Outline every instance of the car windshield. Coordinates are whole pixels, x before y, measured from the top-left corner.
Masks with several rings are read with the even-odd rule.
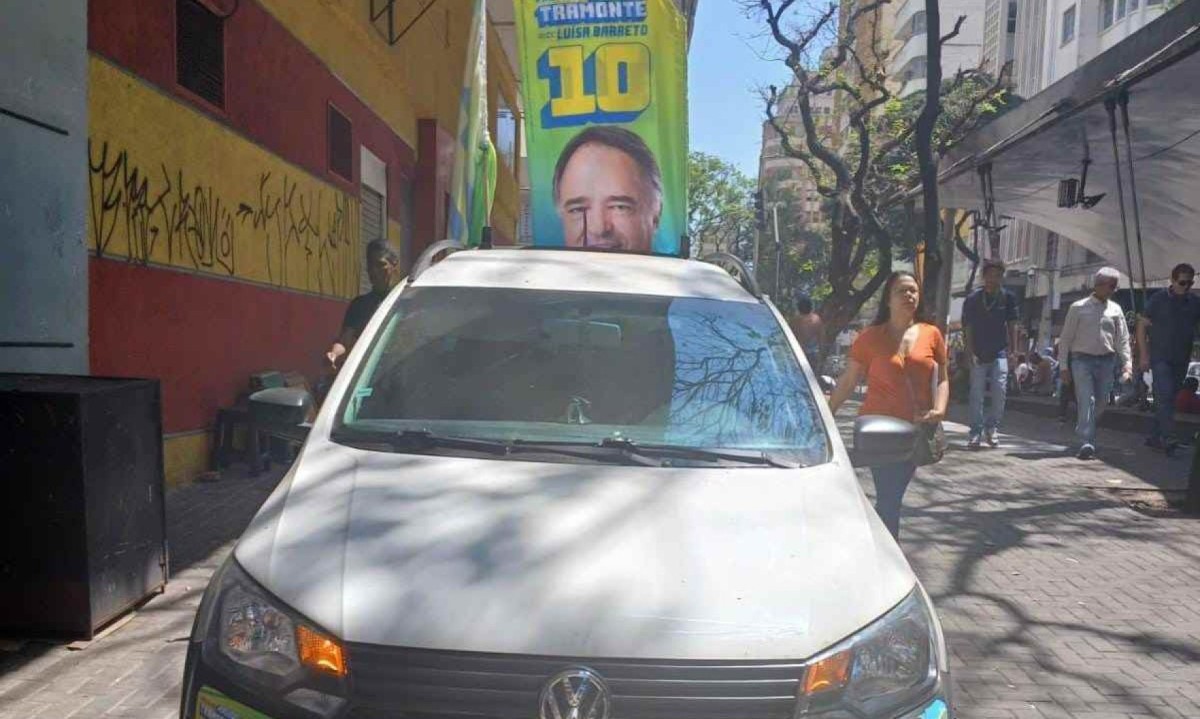
[[[599,443],[615,439],[640,445],[784,452],[806,465],[827,461],[828,443],[809,383],[773,312],[760,303],[687,298],[486,288],[415,288],[403,292],[383,324],[342,406],[341,427],[374,431],[424,431],[448,436],[505,441]]]

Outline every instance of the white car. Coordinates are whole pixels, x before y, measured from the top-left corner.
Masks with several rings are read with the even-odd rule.
[[[934,719],[951,716],[946,649],[931,602],[857,483],[851,460],[799,347],[779,313],[754,285],[714,264],[685,259],[550,249],[478,249],[457,252],[403,282],[380,307],[346,361],[296,461],[214,576],[198,611],[185,670],[182,714],[187,719],[216,717],[609,719],[855,717]],[[912,426],[880,418],[859,422],[856,444],[862,463],[897,461],[912,452]]]

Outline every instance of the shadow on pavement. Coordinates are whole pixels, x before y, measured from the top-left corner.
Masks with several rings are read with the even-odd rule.
[[[1161,522],[1137,513],[1098,489],[1132,483],[1161,484],[1161,466],[1133,466],[1137,475],[1106,461],[1083,462],[1067,456],[1046,429],[1012,416],[1001,449],[950,451],[941,464],[920,469],[907,497],[901,545],[939,608],[950,647],[962,716],[1025,716],[1018,707],[1038,717],[1129,716],[1165,718],[1200,716],[1193,687],[1200,683],[1200,615],[1193,600],[1200,587],[1200,537],[1195,524]],[[965,427],[953,424],[948,428],[953,444],[965,447]]]
[[[240,534],[287,470],[286,466],[272,465],[271,469],[256,476],[250,476],[245,466],[237,465],[223,471],[220,481],[193,484],[168,491],[166,498],[167,532],[170,562],[170,579],[165,594],[153,596],[137,608],[134,622],[94,642],[80,652],[66,652],[65,647],[70,640],[15,639],[13,651],[0,651],[0,678],[19,673],[26,667],[40,678],[56,674],[64,668],[125,649],[147,639],[145,633],[138,630],[134,623],[157,622],[157,615],[172,615],[173,636],[163,639],[170,643],[186,637],[191,615],[207,583],[207,578],[225,556],[225,552]],[[45,688],[36,681],[28,681],[0,693],[0,712]]]
[[[1098,457],[1087,462],[1076,459],[1073,451],[1076,445],[1073,425],[1060,422],[1056,419],[1009,411],[1005,417],[1001,432],[1004,453],[1017,459],[1049,463],[1056,458],[1060,462],[1044,470],[1051,471],[1065,470],[1068,474],[1077,473],[1084,476],[1118,470],[1111,478],[1118,481],[1104,484],[1172,491],[1186,490],[1193,452],[1190,447],[1183,447],[1172,457],[1145,447],[1143,434],[1109,429],[1100,429],[1097,434]],[[950,415],[952,420],[962,423],[966,418],[966,407],[952,404]],[[973,455],[983,462],[995,450],[983,449]],[[953,441],[965,449],[966,436]]]

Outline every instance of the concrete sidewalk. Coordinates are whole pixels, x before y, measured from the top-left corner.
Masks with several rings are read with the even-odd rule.
[[[253,479],[236,470],[227,471],[223,479],[216,483],[196,484],[172,491],[167,496],[168,536],[172,574],[165,593],[144,604],[126,624],[75,652],[62,643],[29,642],[0,652],[0,717],[57,719],[98,717],[164,719],[178,717],[180,688],[186,647],[197,605],[211,574],[227,554],[239,534],[286,471],[278,467]]]
[[[950,642],[959,716],[969,719],[1059,718],[1086,719],[1200,718],[1200,520],[1153,518],[1128,509],[1113,493],[1114,486],[1146,490],[1186,477],[1187,459],[1172,460],[1139,449],[1140,436],[1117,432],[1101,439],[1102,461],[1080,462],[1064,454],[1069,432],[1049,420],[1011,413],[1002,449],[967,452],[962,425],[950,425],[952,449],[940,465],[920,470],[906,498],[902,545],[937,605]],[[167,593],[146,604],[129,623],[80,652],[58,645],[30,643],[15,652],[0,652],[0,717],[110,717],[168,719],[176,716],[186,641],[195,609],[208,577],[279,478],[281,470],[255,479],[240,476],[178,490],[167,496],[173,572]],[[1108,463],[1128,464],[1136,473]]]
[[[1187,470],[1188,459],[1171,460],[1140,448],[1141,436],[1115,432],[1100,439],[1103,461],[1081,462],[1065,454],[1070,431],[1049,426],[1058,423],[1011,412],[1006,423],[1017,432],[1004,435],[1001,449],[968,452],[964,426],[950,424],[951,451],[940,465],[920,469],[906,499],[907,512],[902,522],[902,546],[936,603],[949,639],[960,716],[979,719],[1044,718],[1200,718],[1200,519],[1151,518],[1126,507],[1110,490],[1114,487],[1145,488],[1177,484]]]

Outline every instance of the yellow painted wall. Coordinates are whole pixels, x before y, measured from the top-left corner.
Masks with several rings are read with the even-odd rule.
[[[411,147],[418,148],[417,119],[433,118],[449,133],[456,134],[467,40],[473,2],[466,0],[445,0],[432,7],[397,44],[389,46],[381,34],[386,26],[383,20],[370,22],[370,0],[259,0],[262,5],[345,83]],[[493,226],[515,239],[519,206],[517,168],[509,170],[502,165],[499,172]],[[504,53],[494,27],[489,26],[489,85],[502,89],[514,109],[518,107],[517,80]],[[396,2],[397,26],[399,30],[415,17],[423,5],[413,2]],[[495,127],[495,101],[489,104],[491,128]]]
[[[258,0],[272,15],[317,56],[410,146],[417,147],[417,119],[435,117],[443,128],[451,129],[457,126],[458,93],[462,83],[465,48],[472,3],[465,0],[444,0],[428,11],[396,45],[390,47],[380,33],[384,31],[385,22],[370,23],[370,0]],[[396,2],[398,30],[415,17],[424,3]]]
[[[99,255],[183,268],[341,298],[357,296],[361,261],[358,199],[282,159],[235,132],[94,55],[89,59],[89,247]],[[369,21],[369,0],[259,0],[264,7],[310,50],[410,146],[418,147],[417,119],[432,118],[453,135],[458,123],[458,104],[471,2],[448,0],[433,7],[397,45],[389,47]],[[165,470],[169,487],[186,483],[208,467],[210,433],[197,433],[164,438]],[[515,239],[519,206],[517,168],[500,167],[493,225]],[[518,84],[493,28],[489,28],[489,81],[491,94],[503,93],[510,108],[518,108]],[[405,240],[400,224],[388,220],[389,241],[399,248]],[[404,24],[420,9],[413,3],[396,3]],[[493,100],[491,126],[496,127]]]
[[[165,483],[169,489],[190,483],[200,474],[208,470],[209,450],[210,432],[195,433],[165,437],[163,441]]]
[[[359,200],[272,154],[242,136],[93,55],[90,60],[89,176],[88,240],[90,248],[99,255],[174,266],[342,298],[358,295],[361,258]]]

